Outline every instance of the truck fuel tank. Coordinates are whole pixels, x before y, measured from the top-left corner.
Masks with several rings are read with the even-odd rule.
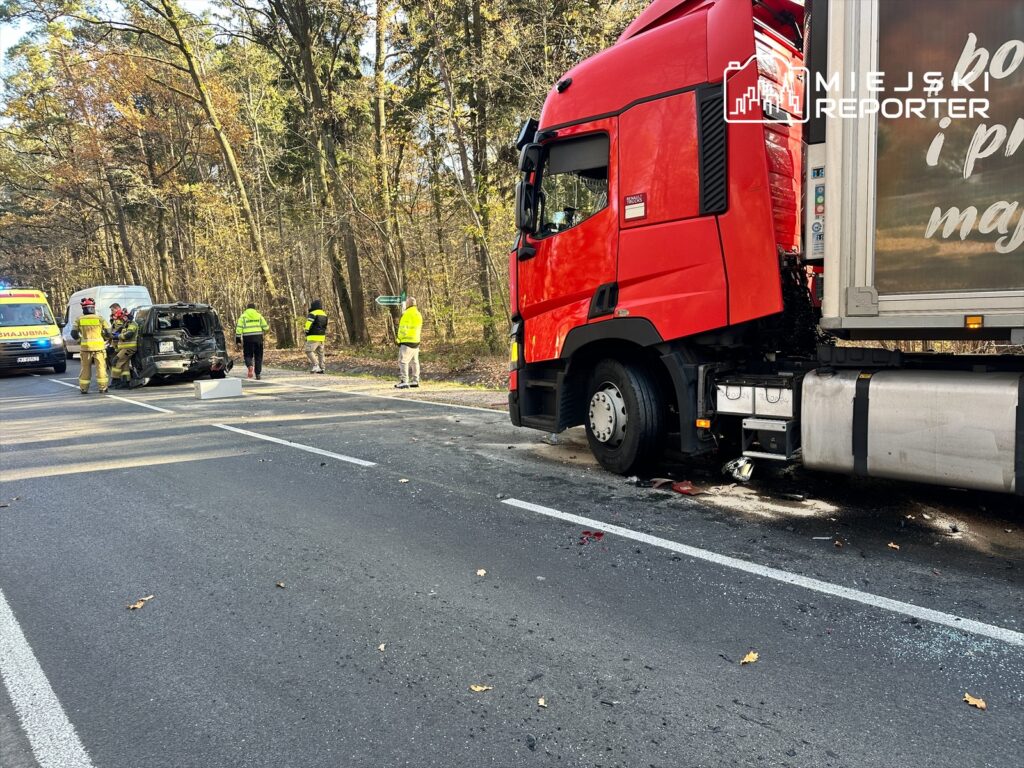
[[[801,432],[804,465],[812,469],[1008,493],[1022,492],[1021,464],[1024,457],[1024,377],[1019,373],[983,373],[948,371],[831,371],[822,368],[805,376],[802,385]]]

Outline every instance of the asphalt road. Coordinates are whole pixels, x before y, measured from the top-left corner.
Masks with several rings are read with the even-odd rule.
[[[554,447],[508,424],[506,414],[358,394],[327,377],[274,374],[246,385],[241,400],[196,401],[189,385],[150,387],[115,398],[77,393],[74,364],[65,375],[0,378],[0,674],[0,764],[7,768],[46,766],[145,767],[514,766],[967,766],[1008,768],[1024,764],[1024,565],[1020,511],[1014,500],[818,479],[820,499],[782,500],[725,489],[695,499],[633,486],[592,466],[571,437]],[[936,528],[952,495],[960,506],[952,532]],[[985,700],[984,712],[963,702],[965,692]],[[904,504],[875,503],[878,487]],[[152,594],[138,611],[126,605]]]

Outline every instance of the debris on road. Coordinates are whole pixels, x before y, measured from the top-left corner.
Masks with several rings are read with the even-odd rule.
[[[377,650],[381,652],[385,652],[386,644],[382,643],[377,646]]]
[[[152,600],[156,596],[152,595],[145,596],[130,604],[126,606],[128,610],[138,610],[142,608],[148,601]]]
[[[487,573],[486,569],[481,568],[476,571],[476,575],[479,577],[483,577],[487,575]]]
[[[400,480],[399,478],[399,483],[404,484],[409,483],[409,480],[405,478],[401,478]]]
[[[537,701],[538,706],[542,708],[548,708],[548,705],[544,697],[540,697]]]
[[[692,481],[684,480],[672,484],[671,487],[674,492],[684,495],[692,496],[704,494],[706,492],[693,485]]]
[[[899,551],[901,546],[893,542],[889,542],[887,545],[888,548]]]
[[[749,458],[741,456],[726,463],[722,468],[722,474],[729,475],[739,482],[746,483],[750,481],[754,470],[754,464]]]
[[[966,692],[965,692],[963,700],[965,702],[969,705],[978,709],[983,710],[987,710],[987,704],[982,698],[973,696]]]
[[[578,543],[580,545],[586,545],[590,540],[597,541],[603,540],[604,532],[600,531],[595,531],[584,530],[581,533]]]
[[[281,581],[279,581],[275,583],[276,588],[285,589],[286,587],[285,583]]]
[[[836,538],[833,542],[834,546],[838,549],[839,549],[843,548],[844,544],[843,540]]]
[[[484,685],[480,684],[472,684],[468,687],[472,692],[479,693],[488,691],[493,690],[493,686]]]
[[[759,658],[759,654],[755,651],[750,651],[740,660],[740,665],[744,665],[751,664],[757,662]]]

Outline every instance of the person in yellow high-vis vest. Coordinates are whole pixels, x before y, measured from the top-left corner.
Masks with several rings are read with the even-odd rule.
[[[325,364],[324,347],[328,322],[328,317],[322,308],[322,302],[318,299],[311,302],[309,314],[306,319],[304,328],[305,338],[305,353],[310,365],[310,373],[319,374],[325,373]]]
[[[131,359],[137,350],[138,332],[138,326],[131,313],[125,311],[123,321],[119,331],[114,333],[116,340],[116,354],[111,372],[112,384],[113,388],[129,388],[131,378]]]
[[[236,347],[242,345],[244,361],[247,368],[247,378],[260,380],[262,369],[264,350],[264,335],[270,328],[265,318],[256,310],[256,304],[251,301],[236,322],[235,335]]]
[[[394,388],[401,389],[420,387],[420,380],[419,349],[421,337],[422,317],[416,306],[416,299],[410,296],[406,302],[407,308],[400,317],[396,340],[399,346],[399,359],[400,381]]]
[[[71,334],[73,338],[80,341],[81,369],[79,379],[81,394],[88,394],[92,376],[92,368],[95,364],[97,385],[100,393],[106,393],[109,382],[107,372],[106,343],[111,337],[110,327],[105,318],[95,315],[95,301],[91,298],[84,298],[81,302],[83,313],[75,322]]]

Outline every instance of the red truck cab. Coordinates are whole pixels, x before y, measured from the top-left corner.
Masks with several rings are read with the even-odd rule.
[[[555,432],[584,423],[592,450],[605,468],[629,473],[655,458],[669,444],[690,455],[713,449],[715,440],[705,418],[704,370],[761,353],[765,334],[775,332],[783,309],[789,259],[800,252],[801,125],[795,121],[726,123],[724,95],[758,87],[758,79],[778,77],[778,61],[800,65],[803,6],[793,0],[655,0],[623,33],[616,44],[571,69],[550,91],[539,120],[526,125],[520,139],[522,180],[517,187],[516,210],[520,234],[509,262],[514,309],[510,409],[513,424]]]

